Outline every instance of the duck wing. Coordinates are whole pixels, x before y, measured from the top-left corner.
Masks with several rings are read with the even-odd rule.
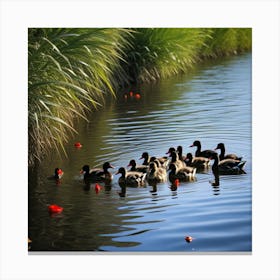
[[[199,152],[195,154],[197,158],[198,157],[204,157],[209,158],[213,156],[215,153],[216,155],[216,152],[212,150],[206,150]]]

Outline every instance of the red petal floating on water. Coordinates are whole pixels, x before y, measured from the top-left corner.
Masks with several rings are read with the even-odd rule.
[[[141,97],[142,96],[138,93],[137,93],[133,96],[137,99],[140,99]]]
[[[80,142],[77,142],[73,145],[77,148],[81,148],[82,146]]]
[[[63,211],[63,207],[61,207],[57,205],[53,204],[54,205],[50,205],[49,204],[48,209],[51,214],[57,213],[61,213]]]
[[[193,239],[191,236],[186,236],[185,238],[186,242],[190,243],[191,241],[192,243]]]
[[[62,169],[58,169],[58,172],[56,172],[60,175],[64,173],[63,172]]]
[[[96,184],[95,187],[95,192],[98,193],[99,193],[99,192],[102,188],[103,187],[98,184]]]
[[[131,90],[129,93],[130,97],[134,96],[133,95],[133,92]]]

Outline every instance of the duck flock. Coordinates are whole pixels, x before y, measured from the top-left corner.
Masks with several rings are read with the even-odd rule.
[[[127,167],[120,167],[114,175],[120,175],[118,182],[122,190],[127,187],[139,187],[147,184],[154,186],[158,183],[166,182],[168,179],[175,187],[180,182],[192,181],[196,180],[196,172],[204,172],[212,166],[212,171],[215,179],[212,183],[213,186],[219,186],[219,175],[230,175],[245,174],[244,168],[246,161],[242,160],[242,157],[238,156],[235,154],[225,154],[225,145],[220,142],[214,150],[201,150],[201,141],[197,140],[189,147],[197,147],[194,156],[190,152],[183,156],[183,147],[179,146],[175,149],[174,147],[170,147],[165,156],[159,157],[150,156],[148,152],[144,152],[139,160],[144,160],[140,165],[136,163],[135,159],[131,159],[128,163]],[[108,170],[115,167],[108,162],[104,162],[102,169],[98,168],[90,169],[90,165],[83,165],[81,172],[83,175],[83,179],[86,184],[97,182],[103,182],[107,185],[110,185],[113,179],[113,174]],[[56,168],[55,173],[55,178],[60,179],[63,174],[60,168]],[[217,150],[221,150],[218,155]]]

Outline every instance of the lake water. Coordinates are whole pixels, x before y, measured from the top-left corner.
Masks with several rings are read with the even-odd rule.
[[[141,98],[133,100],[122,98],[108,100],[105,108],[91,114],[88,123],[80,120],[78,128],[79,135],[74,137],[66,146],[68,158],[57,155],[55,151],[37,167],[29,170],[28,237],[32,240],[30,251],[90,251],[131,252],[252,252],[252,198],[251,121],[251,54],[243,55],[204,64],[194,69],[187,75],[179,76],[153,84],[131,89],[141,94]],[[126,167],[130,159],[135,159],[140,165],[142,152],[146,151],[155,156],[164,156],[170,146],[182,145],[184,154],[196,151],[189,147],[195,139],[202,142],[202,149],[214,149],[219,142],[224,142],[228,153],[235,153],[243,157],[247,162],[245,166],[246,174],[220,177],[220,186],[214,188],[209,181],[213,180],[212,170],[198,174],[195,182],[181,183],[176,191],[171,191],[169,182],[159,184],[155,187],[127,188],[125,197],[119,197],[120,188],[117,181],[120,175],[115,175],[110,189],[102,189],[97,195],[93,188],[87,189],[80,177],[79,171],[83,165],[100,166],[106,161],[117,167],[111,171],[115,173],[121,165]],[[64,175],[59,185],[47,178],[57,166],[63,169]],[[47,209],[48,204],[57,204],[65,208],[61,214],[50,216]],[[77,140],[84,146],[80,149],[73,148]],[[193,236],[193,241],[189,244],[185,240],[185,236]]]

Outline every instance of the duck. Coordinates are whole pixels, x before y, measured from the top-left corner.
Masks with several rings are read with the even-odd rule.
[[[105,162],[102,167],[102,169],[98,168],[90,169],[89,165],[83,165],[81,173],[85,174],[84,175],[84,181],[93,181],[95,182],[102,181],[106,183],[110,183],[112,181],[113,177],[113,175],[107,170],[110,168],[115,168],[109,162]]]
[[[121,174],[121,176],[118,180],[118,182],[121,188],[128,187],[126,186],[135,187],[144,186],[145,184],[146,173],[134,171],[127,171],[124,167],[120,167],[118,171],[114,175]]]
[[[144,163],[143,161],[142,165],[149,165],[149,164],[152,160],[156,158],[156,157],[150,157],[148,153],[149,152],[144,152],[141,157],[140,159],[144,159]],[[166,164],[167,160],[168,162],[168,157],[157,157],[158,160],[159,160],[162,165]]]
[[[196,168],[188,166],[182,168],[178,168],[178,167],[176,164],[172,163],[169,166],[169,171],[170,169],[169,176],[168,174],[170,182],[174,182],[177,179],[179,179],[179,181],[186,181],[195,179],[196,169]]]
[[[166,170],[166,167],[162,165],[159,159],[155,158],[151,158],[151,162],[154,162],[156,164],[158,172],[161,174],[162,174],[165,178],[167,174]]]
[[[195,147],[196,145],[197,149],[195,153],[195,156],[198,157],[204,157],[209,158],[215,154],[216,152],[212,150],[207,150],[201,151],[201,142],[199,140],[195,140],[192,145],[188,146],[191,147]]]
[[[212,167],[213,174],[216,176],[219,175],[232,175],[245,174],[247,173],[243,169],[246,163],[246,161],[242,161],[231,159],[225,159],[221,161],[220,162],[219,157],[217,153],[216,153],[212,156],[211,156],[210,160],[214,160]]]
[[[228,159],[232,159],[241,161],[242,159],[242,157],[239,157],[235,154],[229,154],[225,155],[225,147],[224,143],[218,143],[217,147],[214,149],[216,150],[220,149],[220,153],[219,158],[221,160]]]
[[[192,153],[187,153],[186,157],[185,162],[187,166],[196,167],[197,169],[201,169],[208,168],[210,165],[210,159],[205,157],[193,157]]]
[[[135,160],[133,159],[131,160],[130,161],[127,167],[131,167],[130,171],[135,171],[140,172],[147,173],[148,169],[148,166],[146,165],[137,165]]]
[[[181,168],[186,167],[186,163],[183,161],[179,159],[179,156],[177,152],[173,151],[171,153],[171,159],[170,164],[173,163],[180,169]]]
[[[49,180],[60,180],[62,177],[64,173],[61,168],[56,167],[54,171],[54,175],[48,177]]]
[[[151,162],[149,165],[149,169],[147,173],[147,177],[146,178],[149,184],[160,183],[165,182],[166,180],[166,173],[163,173],[160,168],[159,169],[156,163],[157,162]]]

